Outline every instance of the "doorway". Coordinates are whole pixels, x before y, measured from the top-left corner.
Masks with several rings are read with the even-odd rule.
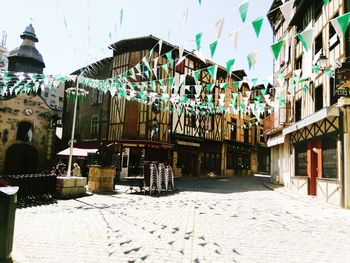
[[[322,177],[322,143],[319,139],[319,141],[315,141],[308,144],[308,149],[307,147],[308,155],[308,169],[309,183],[309,187],[308,191],[310,196],[316,196],[317,194],[317,177]]]
[[[5,169],[5,174],[25,174],[36,173],[37,171],[38,157],[38,153],[36,149],[31,145],[22,143],[24,144],[15,144],[9,147],[6,154]]]

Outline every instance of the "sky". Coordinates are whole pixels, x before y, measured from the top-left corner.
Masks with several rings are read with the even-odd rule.
[[[268,79],[273,73],[273,58],[270,46],[273,42],[272,30],[266,16],[273,0],[250,0],[246,23],[242,22],[238,9],[243,0],[202,0],[200,5],[198,0],[53,0],[6,0],[1,2],[0,33],[5,30],[7,34],[6,48],[10,51],[21,44],[20,35],[28,24],[32,23],[39,41],[35,46],[43,56],[46,67],[43,73],[52,74],[68,74],[84,66],[106,57],[112,56],[112,50],[108,49],[109,45],[123,39],[150,35],[151,34],[175,45],[184,45],[185,49],[192,50],[196,48],[195,35],[203,32],[202,44],[204,57],[224,66],[229,59],[235,58],[234,70],[244,69],[250,78]],[[215,22],[224,17],[223,31],[218,43],[215,55],[211,59],[209,44],[216,40]],[[265,17],[259,39],[255,34],[251,22],[260,17]],[[257,63],[254,69],[248,70],[247,55],[251,52],[257,52]],[[234,31],[238,31],[238,46],[235,50],[228,35]],[[183,13],[189,9],[187,22],[183,23]],[[123,19],[120,25],[120,13],[123,9]]]

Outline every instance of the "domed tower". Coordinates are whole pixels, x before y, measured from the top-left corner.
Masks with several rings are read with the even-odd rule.
[[[43,69],[45,66],[42,56],[36,48],[34,43],[38,41],[33,27],[31,23],[30,25],[26,27],[24,32],[20,36],[23,40],[23,41],[20,47],[18,47],[11,51],[8,58],[9,60],[8,70],[11,71],[21,72],[36,73],[43,73]]]

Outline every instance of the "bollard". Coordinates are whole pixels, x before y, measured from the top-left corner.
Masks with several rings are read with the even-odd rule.
[[[15,214],[17,199],[17,193],[19,188],[17,186],[13,187],[9,186],[7,187],[0,187],[0,263],[7,263],[12,262],[11,254],[13,245],[13,239],[15,218]]]

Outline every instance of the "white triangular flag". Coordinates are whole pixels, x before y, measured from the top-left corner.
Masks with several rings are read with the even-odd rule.
[[[158,44],[159,46],[159,54],[160,56],[161,52],[163,40],[159,40]]]
[[[222,18],[215,23],[216,33],[216,37],[218,40],[221,36],[224,22],[224,17]]]
[[[157,78],[157,64],[159,57],[157,57],[154,59],[153,72],[155,77]]]
[[[284,18],[285,18],[285,23],[288,25],[291,20],[293,16],[293,9],[295,0],[291,0],[287,2],[279,7],[282,13]]]
[[[238,35],[238,31],[235,31],[231,33],[230,32],[229,36],[231,39],[232,44],[235,50],[236,48],[237,50],[237,43]]]
[[[194,54],[201,60],[205,63],[206,63],[205,57],[204,56],[201,50],[201,48],[198,52],[197,50],[193,52],[195,53]]]
[[[188,16],[189,9],[190,8],[186,9],[184,13],[182,14],[183,22],[184,26],[186,24]]]

